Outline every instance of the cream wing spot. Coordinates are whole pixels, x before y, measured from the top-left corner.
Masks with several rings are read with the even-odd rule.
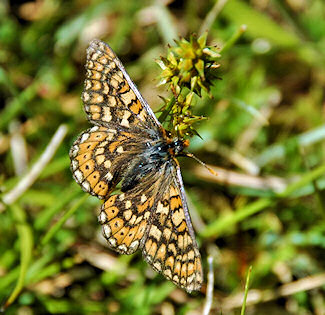
[[[165,208],[163,205],[160,201],[158,203],[156,212],[159,213],[161,213],[165,215],[168,215],[169,211],[169,207],[168,204]]]
[[[115,238],[111,237],[108,239],[109,244],[113,247],[116,247],[117,242]]]
[[[83,92],[82,97],[82,98],[84,102],[88,102],[90,99],[90,94],[86,92]]]
[[[117,249],[121,252],[126,253],[127,252],[127,248],[125,244],[122,244],[118,246]]]
[[[71,164],[72,166],[72,170],[75,171],[78,167],[78,162],[76,160],[72,160]]]
[[[72,157],[76,157],[79,151],[79,146],[78,145],[74,145],[72,148],[70,153]]]
[[[110,160],[106,160],[104,163],[104,167],[108,169],[109,168],[111,167],[111,161]]]
[[[103,114],[101,118],[104,122],[110,122],[112,119],[111,111],[110,111],[109,107],[103,107]]]
[[[80,144],[81,143],[85,142],[89,137],[91,135],[88,133],[84,133],[81,138],[80,140]]]
[[[101,212],[98,217],[98,219],[99,223],[104,224],[107,220],[107,216],[105,212],[106,211],[101,211]]]
[[[121,121],[121,125],[127,127],[129,127],[129,123],[128,119],[131,115],[131,112],[126,110],[126,112],[125,110]]]
[[[124,151],[123,147],[122,146],[118,146],[120,147],[117,147],[116,152],[121,153],[125,152]]]
[[[100,147],[96,149],[95,155],[100,155],[104,153],[104,148],[102,147]]]
[[[174,225],[176,226],[180,226],[179,225],[183,220],[184,219],[185,219],[183,211],[175,211],[172,216],[172,220]]]
[[[108,173],[104,176],[107,181],[111,181],[113,179],[113,175],[109,172],[106,172]]]
[[[103,155],[100,155],[96,156],[96,161],[98,165],[101,165],[105,160],[105,156]]]
[[[162,232],[161,234],[161,231],[154,225],[152,225],[150,231],[149,230],[149,235],[154,237],[156,240],[160,240]]]
[[[133,251],[138,248],[139,244],[139,240],[135,240],[137,241],[133,241],[130,245],[129,247],[131,251]]]
[[[158,271],[160,272],[162,269],[161,263],[159,261],[155,261],[153,264],[154,268]]]
[[[144,203],[147,199],[146,195],[144,194],[142,194],[141,199],[141,203]]]
[[[126,210],[128,211],[124,211],[123,216],[124,214],[124,217],[128,222],[132,216],[132,211],[130,210]]]
[[[81,183],[83,181],[84,177],[81,171],[80,170],[76,170],[74,173],[74,175],[78,183]]]
[[[82,184],[82,186],[86,191],[90,191],[90,186],[89,182],[85,180]]]
[[[104,236],[108,239],[111,235],[111,230],[109,226],[105,224],[104,226],[103,224],[103,228],[102,228]]]
[[[125,209],[129,209],[132,205],[132,202],[129,200],[128,199],[125,203]]]

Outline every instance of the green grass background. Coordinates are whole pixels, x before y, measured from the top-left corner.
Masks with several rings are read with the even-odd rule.
[[[212,256],[215,279],[211,314],[239,314],[242,301],[235,298],[243,291],[248,267],[252,266],[246,314],[325,314],[325,207],[324,202],[325,174],[325,126],[324,122],[325,50],[325,2],[321,0],[266,0],[190,1],[152,1],[102,0],[62,1],[48,0],[31,2],[3,0],[0,4],[0,187],[2,198],[18,184],[22,176],[40,157],[61,123],[69,129],[53,157],[33,184],[11,205],[0,202],[0,304],[11,303],[5,314],[201,314],[205,300],[205,287],[201,293],[188,295],[152,271],[143,261],[140,253],[130,256],[119,256],[108,249],[101,237],[96,217],[100,206],[99,199],[85,195],[71,177],[68,153],[70,146],[79,133],[89,127],[80,99],[84,77],[85,50],[91,38],[101,38],[113,47],[142,93],[155,110],[162,104],[157,95],[168,95],[166,88],[156,88],[159,69],[154,60],[166,55],[167,47],[176,38],[199,32],[207,16],[218,13],[208,26],[209,34],[208,44],[223,48],[219,78],[212,89],[213,100],[206,97],[196,100],[195,112],[210,118],[195,126],[202,139],[193,137],[190,151],[210,165],[241,176],[234,179],[211,177],[192,160],[180,159],[187,193],[205,270],[208,270],[207,257]],[[244,23],[248,28],[234,44],[231,40]],[[263,179],[274,179],[273,186],[265,187]],[[250,303],[250,292],[260,298]],[[252,185],[251,178],[257,180],[257,185]]]

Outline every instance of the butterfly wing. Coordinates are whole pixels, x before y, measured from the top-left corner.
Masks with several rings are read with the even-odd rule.
[[[203,276],[200,253],[195,238],[194,232],[189,214],[179,166],[176,160],[168,167],[165,179],[161,184],[159,190],[164,194],[158,194],[158,198],[152,211],[151,225],[148,228],[143,247],[143,255],[146,261],[157,271],[161,273],[175,284],[189,292],[200,289],[203,281]]]
[[[103,234],[107,241],[110,248],[122,254],[132,254],[138,249],[145,234],[151,216],[154,198],[157,193],[158,185],[154,184],[159,180],[159,175],[153,172],[143,180],[141,183],[124,193],[112,195],[102,206],[98,221],[103,225]]]
[[[114,129],[109,129],[105,127],[95,126],[83,132],[74,143],[70,151],[71,167],[73,176],[77,183],[81,186],[83,190],[102,199],[109,196],[110,193],[121,179],[129,162],[137,154],[143,151],[145,144],[142,142],[146,137],[145,133],[142,138],[140,133],[136,134]],[[138,137],[142,139],[135,139]]]
[[[174,283],[188,291],[199,290],[203,280],[200,254],[197,246],[185,198],[179,166],[167,162],[159,172],[153,172],[147,175],[139,185],[124,193],[111,196],[103,205],[98,219],[103,226],[103,234],[112,249],[124,254],[134,253],[137,249],[142,248],[144,258],[152,267]]]
[[[87,50],[86,77],[82,98],[85,110],[90,121],[97,125],[111,127],[114,123],[118,127],[122,127],[128,129],[135,127],[145,127],[155,131],[161,126],[151,109],[138,90],[132,81],[118,58],[110,47],[105,43],[99,40],[95,39],[90,44]]]
[[[86,76],[82,97],[88,118],[96,126],[82,133],[74,143],[70,151],[71,167],[74,178],[79,183],[83,190],[102,199],[108,196],[123,176],[123,170],[133,157],[145,150],[146,142],[160,139],[160,131],[161,126],[149,106],[139,92],[115,54],[107,44],[98,40],[93,40],[87,49]]]

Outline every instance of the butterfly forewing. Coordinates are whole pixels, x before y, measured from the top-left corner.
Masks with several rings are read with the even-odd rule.
[[[160,151],[169,141],[164,130],[128,75],[119,59],[108,45],[98,40],[93,40],[87,49],[86,78],[82,98],[88,118],[95,126],[81,134],[70,149],[71,168],[75,179],[83,190],[104,200],[98,220],[103,225],[103,233],[111,249],[123,254],[131,254],[141,248],[145,259],[152,267],[174,283],[188,291],[199,290],[203,280],[200,254],[196,242],[188,211],[178,162],[166,152],[163,156]],[[109,196],[120,181],[122,181],[122,193]]]
[[[86,77],[82,98],[86,112],[90,121],[96,124],[108,126],[115,124],[126,129],[134,127],[147,127],[157,129],[160,125],[149,106],[138,91],[136,87],[129,77],[121,63],[111,48],[106,44],[98,40],[93,40],[87,50]]]

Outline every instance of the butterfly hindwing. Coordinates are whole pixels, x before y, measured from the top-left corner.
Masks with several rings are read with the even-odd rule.
[[[113,195],[102,205],[101,211],[99,217],[99,221],[103,226],[103,234],[107,241],[110,247],[120,253],[127,254],[133,254],[140,246],[148,226],[151,214],[157,187],[156,182],[157,178],[156,174],[151,173],[142,183],[127,192]]]
[[[179,183],[175,178],[177,172],[173,165],[171,175],[164,180],[159,190],[164,192],[164,194],[158,194],[159,198],[156,202],[152,212],[151,224],[148,228],[143,247],[143,255],[145,259],[154,269],[179,286],[190,292],[194,290],[199,290],[203,282],[203,278],[200,254],[196,242],[187,207],[186,201]]]

